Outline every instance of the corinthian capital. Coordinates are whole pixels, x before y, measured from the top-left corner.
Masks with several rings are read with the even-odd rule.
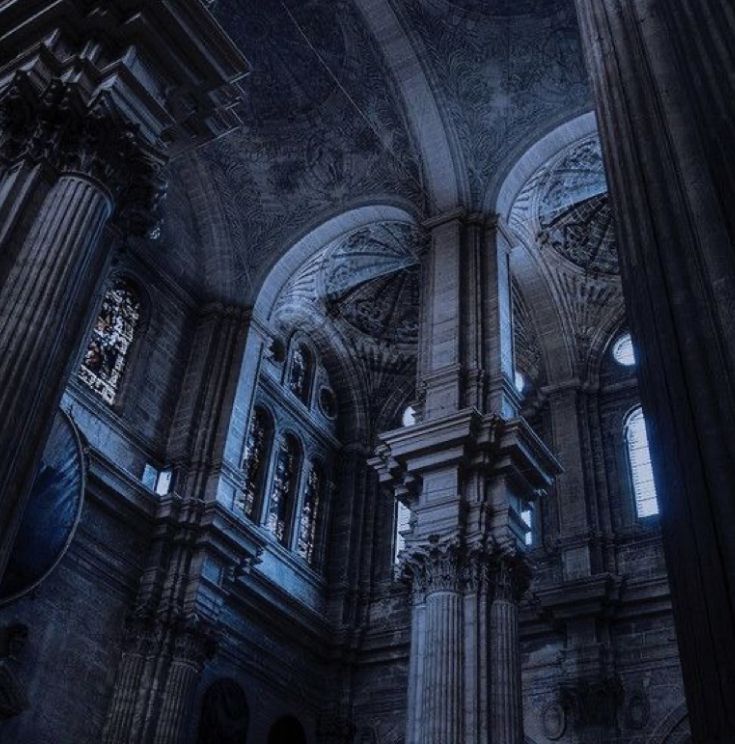
[[[414,593],[421,596],[441,591],[461,591],[464,584],[465,552],[461,542],[456,536],[442,539],[433,535],[426,544],[411,547],[403,554],[403,575],[412,580]]]
[[[7,166],[22,161],[35,165],[40,164],[53,172],[82,175],[98,183],[117,206],[116,219],[127,232],[145,235],[157,221],[159,205],[165,192],[165,183],[162,172],[166,159],[162,149],[153,147],[141,137],[137,126],[127,120],[118,112],[109,92],[90,99],[79,85],[55,79],[40,88],[24,70],[14,74],[13,82],[0,95],[0,158]]]

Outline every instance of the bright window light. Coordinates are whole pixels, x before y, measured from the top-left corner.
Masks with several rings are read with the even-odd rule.
[[[616,361],[620,364],[627,367],[635,366],[636,360],[632,339],[629,333],[625,333],[616,341],[613,347],[613,355]]]
[[[627,418],[625,429],[625,436],[638,518],[641,519],[659,514],[659,508],[654,479],[650,452],[643,410],[639,406]]]

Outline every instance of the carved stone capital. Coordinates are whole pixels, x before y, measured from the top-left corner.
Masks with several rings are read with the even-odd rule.
[[[219,629],[213,624],[201,619],[196,613],[184,617],[159,615],[149,612],[143,608],[139,608],[128,617],[125,635],[125,649],[127,653],[147,657],[169,655],[172,661],[186,662],[199,669],[215,654],[219,637]]]
[[[501,556],[494,557],[490,570],[494,599],[503,601],[518,602],[529,587],[531,575],[529,566],[521,556]]]
[[[428,544],[413,547],[405,552],[402,559],[403,575],[412,580],[414,593],[417,598],[441,591],[460,592],[464,584],[465,552],[460,540],[456,537],[441,539],[437,536],[432,536]]]
[[[118,113],[110,95],[105,92],[90,100],[78,85],[56,79],[43,87],[35,85],[26,72],[20,70],[0,96],[0,159],[8,165],[21,161],[43,165],[54,172],[83,175],[99,184],[116,205],[116,219],[125,231],[138,235],[147,235],[158,221],[158,210],[165,192],[163,173],[165,156],[142,139],[136,126],[129,123]]]

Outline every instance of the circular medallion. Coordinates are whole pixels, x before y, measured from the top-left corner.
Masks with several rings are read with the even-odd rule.
[[[0,585],[0,603],[8,602],[25,594],[34,588],[50,574],[64,555],[74,535],[81,514],[85,484],[84,458],[80,438],[71,418],[64,411],[58,411],[51,430],[11,554],[7,568]]]
[[[562,705],[558,703],[550,703],[545,706],[542,712],[542,726],[544,734],[549,740],[555,741],[560,739],[565,733],[567,724],[565,711]]]
[[[319,393],[319,406],[322,412],[328,419],[333,420],[337,417],[337,401],[334,393],[329,387],[321,387]]]

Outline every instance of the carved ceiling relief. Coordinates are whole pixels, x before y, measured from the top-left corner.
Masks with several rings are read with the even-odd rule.
[[[408,356],[415,356],[418,339],[419,283],[417,266],[422,237],[414,227],[400,223],[380,223],[354,232],[326,247],[309,260],[289,282],[278,299],[275,315],[280,315],[288,308],[304,305],[313,307],[330,319],[356,350],[366,346],[396,347],[395,351]]]
[[[446,111],[460,143],[473,204],[482,207],[486,194],[493,191],[495,178],[553,121],[561,121],[590,107],[590,96],[572,3],[534,0],[411,0],[393,5],[411,27],[415,27],[428,54],[432,73],[439,81],[439,103]]]
[[[605,330],[622,314],[623,300],[612,211],[609,202],[600,145],[596,135],[592,135],[568,147],[534,173],[515,199],[509,220],[510,227],[531,249],[541,261],[570,335],[579,372],[583,372],[590,357],[605,340]]]
[[[285,286],[277,301],[273,316],[274,323],[294,322],[305,313],[312,319],[321,318],[322,326],[341,338],[341,345],[349,349],[361,376],[360,385],[376,416],[396,388],[414,375],[418,342],[419,314],[419,280],[418,255],[423,248],[424,236],[418,229],[405,223],[383,222],[360,229],[326,246],[304,264]]]
[[[239,0],[220,0],[215,6],[216,16],[247,55],[254,70],[243,84],[242,127],[235,133],[199,151],[197,157],[214,180],[214,190],[229,237],[228,262],[221,271],[236,274],[234,284],[252,295],[294,234],[322,216],[331,216],[358,198],[374,195],[405,198],[422,209],[424,202],[421,170],[398,96],[379,50],[351,2],[324,3],[320,0],[244,3]],[[203,213],[200,219],[217,220],[219,215]]]
[[[545,373],[543,367],[543,358],[532,310],[525,301],[517,284],[514,281],[512,289],[514,341],[516,367],[532,381],[536,388],[545,382]]]

